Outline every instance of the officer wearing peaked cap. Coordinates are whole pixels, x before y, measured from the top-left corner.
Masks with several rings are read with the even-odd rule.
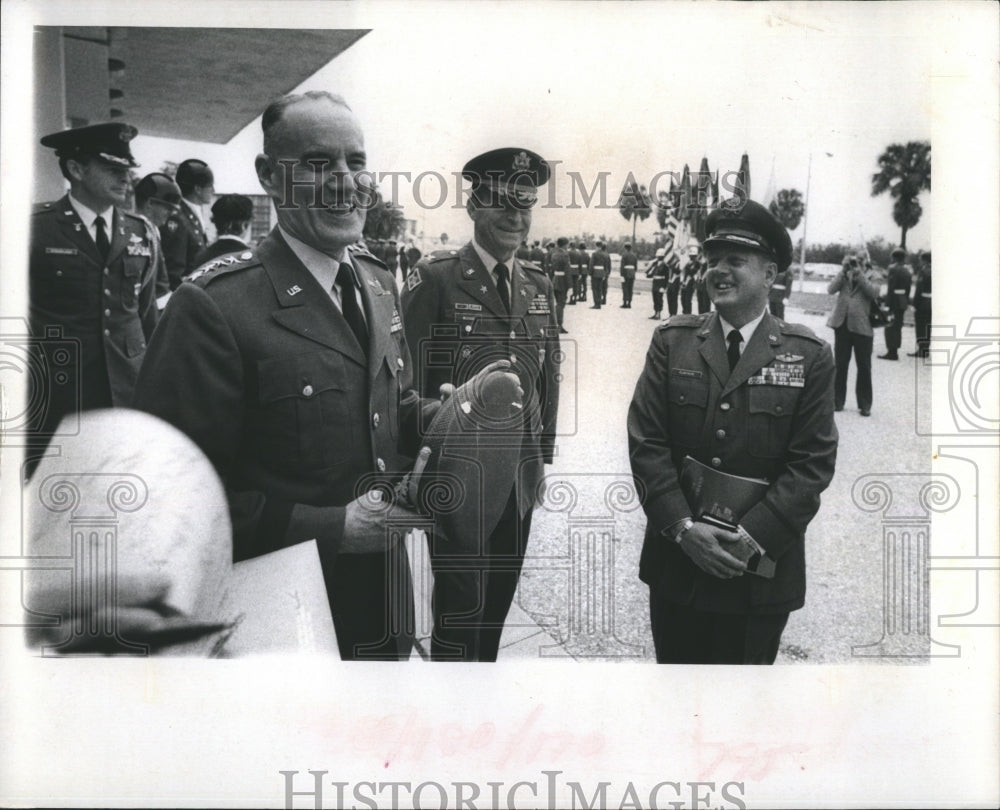
[[[819,508],[819,497],[833,476],[838,436],[833,417],[834,365],[829,346],[804,326],[788,323],[768,313],[768,291],[777,273],[791,262],[791,245],[786,230],[757,202],[741,201],[710,213],[705,227],[706,285],[716,312],[673,317],[655,331],[627,418],[632,471],[645,497],[643,505],[648,521],[640,564],[640,577],[650,588],[651,624],[659,663],[773,663],[789,612],[803,606],[805,593],[805,529]],[[679,472],[687,455],[714,471],[767,481],[766,493],[749,509],[731,515],[732,531],[709,523],[694,508],[694,492],[685,492]],[[772,578],[756,575],[773,564]],[[764,567],[747,567],[758,559]]]
[[[53,372],[44,391],[35,392],[46,405],[36,412],[32,428],[44,443],[50,440],[62,418],[84,410],[129,404],[148,340],[156,324],[154,235],[147,221],[124,210],[130,188],[129,169],[138,165],[128,146],[138,130],[125,123],[104,123],[45,135],[40,143],[54,149],[62,172],[71,189],[60,201],[39,205],[32,216],[29,264],[29,302],[32,333]],[[63,430],[74,431],[73,423],[68,421]]]
[[[553,285],[542,268],[515,255],[530,228],[538,187],[549,181],[550,167],[540,155],[523,148],[501,148],[479,155],[466,163],[461,174],[472,186],[466,209],[473,222],[473,239],[457,251],[445,251],[425,259],[410,270],[401,299],[407,339],[415,354],[417,389],[425,396],[435,396],[442,384],[461,385],[491,361],[508,358],[525,394],[518,418],[512,421],[506,438],[519,446],[518,476],[505,487],[489,487],[485,497],[500,499],[502,517],[487,537],[463,538],[460,544],[478,551],[456,559],[443,538],[432,538],[431,559],[435,571],[433,657],[439,660],[496,660],[503,625],[518,583],[535,503],[540,500],[544,463],[551,463],[554,453],[558,390],[558,327]]]

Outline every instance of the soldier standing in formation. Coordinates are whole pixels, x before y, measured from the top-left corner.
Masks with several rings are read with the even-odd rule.
[[[930,334],[930,328],[932,315],[931,252],[926,250],[918,255],[919,267],[916,280],[914,285],[912,302],[914,309],[914,315],[917,346],[916,350],[908,355],[914,357],[927,357],[929,352]]]
[[[556,315],[560,334],[567,334],[563,321],[564,317],[564,311],[567,301],[567,294],[570,289],[570,258],[567,249],[568,241],[567,237],[559,237],[550,257],[550,276],[552,281],[556,305]]]
[[[143,218],[123,210],[130,189],[129,168],[137,166],[128,146],[138,130],[124,123],[105,123],[54,133],[41,138],[41,145],[55,149],[63,176],[70,182],[70,192],[59,201],[38,206],[32,216],[29,264],[29,317],[34,346],[45,356],[47,367],[57,369],[46,390],[31,395],[44,400],[44,406],[35,411],[31,430],[47,444],[63,417],[98,408],[129,405],[146,348],[157,321],[156,293],[157,267],[154,227]],[[38,458],[29,452],[26,471],[31,473]],[[66,348],[70,341],[77,342],[79,356]]]
[[[879,359],[898,360],[898,352],[901,346],[903,320],[908,307],[912,281],[912,271],[905,263],[906,252],[901,248],[895,248],[891,253],[891,262],[888,269],[887,284],[887,301],[894,320],[883,328],[886,346],[886,354],[878,355]]]
[[[606,302],[607,280],[611,270],[610,256],[606,251],[604,242],[597,241],[595,251],[590,255],[589,265],[594,303],[590,308],[599,309]]]
[[[673,317],[655,331],[628,414],[629,456],[648,520],[640,564],[640,578],[649,585],[652,630],[658,663],[773,664],[789,613],[803,606],[805,591],[805,532],[834,473],[838,436],[833,413],[834,365],[829,346],[806,327],[781,321],[767,312],[768,290],[777,273],[789,265],[793,248],[786,230],[764,207],[748,199],[742,206],[722,204],[706,220],[707,285],[717,312]],[[723,473],[767,480],[765,496],[740,517],[735,532],[702,521],[683,493],[678,473],[686,456]],[[749,574],[740,547],[752,547],[775,564],[773,579]]]
[[[621,259],[620,271],[622,279],[622,288],[623,302],[620,308],[631,308],[631,304],[633,295],[634,282],[638,264],[637,256],[632,252],[632,245],[627,242],[624,246],[624,252]]]
[[[681,288],[681,276],[682,276],[679,259],[676,253],[672,254],[667,262],[668,278],[666,288],[666,295],[668,311],[668,317],[678,314],[678,305]]]
[[[667,268],[664,258],[666,250],[660,247],[656,252],[653,262],[647,271],[647,277],[652,278],[652,293],[654,312],[649,319],[660,320],[663,307],[664,293],[666,288]]]
[[[683,274],[680,286],[681,288],[681,306],[683,314],[691,314],[697,281],[696,277],[698,272],[699,266],[697,255],[698,248],[692,246],[689,249],[689,258],[683,269]]]
[[[588,278],[590,274],[590,259],[585,242],[582,241],[578,244],[579,266],[577,282],[578,286],[577,301],[585,303],[587,299]]]
[[[558,400],[558,328],[552,284],[539,266],[516,259],[515,251],[529,230],[538,187],[548,181],[550,168],[540,156],[525,149],[502,148],[477,156],[465,164],[461,175],[473,184],[466,209],[474,225],[473,239],[458,251],[440,251],[411,269],[403,293],[403,320],[408,342],[418,352],[417,371],[418,390],[434,398],[443,384],[460,385],[497,357],[510,359],[524,393],[520,416],[507,435],[520,445],[520,466],[509,493],[491,493],[506,500],[498,525],[487,538],[462,538],[478,552],[457,557],[433,542],[430,552],[434,572],[432,657],[438,660],[496,661],[502,629],[516,590],[530,531],[533,507],[543,498],[543,465],[553,461]],[[478,593],[469,593],[470,574],[478,572]],[[443,356],[454,358],[446,364],[434,360]]]

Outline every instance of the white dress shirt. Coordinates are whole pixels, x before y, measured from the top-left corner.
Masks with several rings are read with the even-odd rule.
[[[765,309],[755,319],[745,324],[737,330],[741,336],[741,342],[739,346],[739,352],[741,356],[749,341],[760,324],[767,310]],[[724,319],[720,314],[719,319],[724,340],[728,343],[728,337],[731,331],[736,328]]]
[[[110,206],[102,212],[96,212],[74,198],[71,192],[68,197],[70,202],[96,246],[96,227],[95,223],[98,216],[103,217],[105,225],[105,233],[110,244],[112,237],[114,225],[114,207]]]
[[[473,235],[472,242],[474,249],[496,285],[498,279],[496,273],[495,268],[501,262],[485,250],[477,241]],[[510,296],[510,300],[514,301],[515,283],[514,265],[516,258],[512,257],[507,261],[502,263],[508,267],[509,274],[508,283]]]
[[[346,248],[342,249],[340,257],[332,257],[299,240],[290,234],[279,223],[278,230],[291,249],[330,297],[339,311],[343,312],[340,288],[336,281],[340,265],[345,262],[354,269],[354,292],[363,318],[367,321],[363,299],[360,294],[360,284]]]

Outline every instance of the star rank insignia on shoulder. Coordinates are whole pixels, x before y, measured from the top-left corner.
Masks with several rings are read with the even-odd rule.
[[[233,253],[221,256],[203,265],[188,275],[184,277],[184,281],[195,281],[203,278],[205,282],[235,270],[245,269],[254,257],[253,251],[247,250],[240,253]]]

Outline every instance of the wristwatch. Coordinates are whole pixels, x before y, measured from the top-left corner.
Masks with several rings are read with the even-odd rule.
[[[674,536],[674,539],[677,544],[680,544],[684,534],[694,526],[694,521],[689,518],[684,521],[682,526]]]

